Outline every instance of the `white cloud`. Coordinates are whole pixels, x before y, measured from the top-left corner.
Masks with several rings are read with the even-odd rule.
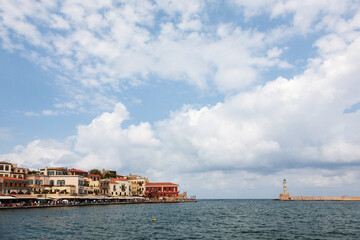
[[[328,29],[332,29],[334,25],[332,25],[334,19],[342,19],[341,16],[346,13],[359,10],[359,4],[355,1],[343,1],[321,0],[317,1],[307,0],[302,1],[292,0],[272,1],[266,0],[257,1],[235,0],[230,0],[233,4],[240,6],[245,15],[249,18],[265,13],[270,14],[272,19],[291,16],[292,20],[292,25],[299,33],[306,34],[310,32],[320,30],[316,28],[326,27]]]
[[[71,151],[71,141],[60,142],[55,140],[35,140],[31,142],[25,147],[20,145],[15,147],[12,153],[0,155],[0,159],[3,161],[8,161],[22,165],[20,166],[35,168],[41,168],[47,166],[71,166],[74,162],[79,161],[79,157]]]
[[[63,163],[65,156],[73,156],[72,166],[83,168],[114,168],[120,171],[139,172],[156,180],[173,179],[190,186],[190,180],[182,179],[186,176],[194,181],[192,174],[200,178],[205,189],[215,184],[210,177],[222,177],[229,174],[230,179],[236,179],[237,174],[247,174],[258,179],[269,174],[269,181],[275,181],[280,176],[289,174],[290,178],[299,179],[303,170],[310,169],[321,169],[318,173],[311,175],[318,180],[317,186],[329,186],[345,179],[349,182],[358,181],[351,172],[360,162],[360,137],[356,134],[360,131],[358,122],[360,111],[349,114],[343,114],[344,109],[358,100],[359,87],[358,78],[360,71],[357,64],[360,60],[360,36],[335,51],[327,51],[324,55],[310,61],[307,70],[302,74],[290,79],[280,78],[258,86],[250,92],[245,92],[230,96],[224,101],[212,106],[197,109],[187,105],[173,113],[169,117],[152,125],[146,122],[124,127],[123,122],[129,119],[129,114],[124,105],[117,102],[113,111],[104,113],[94,119],[90,124],[78,126],[78,133],[64,144],[54,141],[36,140],[25,147],[17,146],[13,153],[1,155],[1,159],[7,159],[32,166],[42,164]],[[327,44],[332,45],[332,40],[326,36],[318,41],[323,41],[323,48]],[[221,188],[229,181],[222,179],[217,187]],[[329,175],[336,168],[335,176]]]
[[[20,1],[19,3],[11,2],[2,5],[0,35],[4,48],[19,48],[22,54],[45,69],[56,72],[59,77],[57,84],[65,91],[66,99],[57,99],[56,107],[82,110],[88,108],[97,108],[101,110],[111,110],[100,101],[105,98],[113,104],[117,101],[116,93],[121,89],[140,85],[154,75],[168,81],[184,81],[203,90],[213,86],[223,93],[238,91],[248,87],[259,81],[262,71],[271,68],[287,68],[292,66],[282,57],[280,48],[274,46],[279,40],[283,41],[296,32],[280,26],[263,32],[252,29],[246,30],[232,24],[215,23],[209,26],[203,23],[209,23],[208,6],[204,1],[159,1],[155,3],[148,1],[125,1],[115,5],[110,1],[63,1],[57,4],[44,2]],[[82,101],[75,99],[79,95],[86,96],[90,87],[102,97],[84,97]],[[284,3],[284,10],[278,10],[277,15],[293,9]],[[30,46],[23,50],[23,43]],[[257,3],[253,7],[262,7]],[[345,11],[342,7],[340,13]]]
[[[263,2],[236,1],[241,5],[249,18],[265,11],[275,18],[292,13],[294,29],[290,26],[276,28],[269,31],[269,35],[255,30],[246,30],[231,24],[220,24],[210,31],[201,32],[202,1],[189,7],[189,2],[161,2],[156,6],[147,1],[143,9],[138,3],[122,4],[113,10],[110,1],[98,6],[108,14],[100,15],[96,4],[85,5],[81,2],[67,2],[62,5],[62,18],[72,30],[58,37],[50,30],[44,39],[54,52],[48,59],[39,53],[33,53],[33,59],[40,59],[42,64],[50,68],[56,69],[54,62],[60,61],[65,73],[58,81],[69,89],[70,101],[58,103],[55,107],[76,110],[88,103],[95,105],[101,103],[101,109],[106,112],[93,119],[90,124],[78,126],[76,135],[62,142],[51,140],[36,140],[25,146],[17,146],[12,153],[0,155],[0,159],[5,159],[31,167],[68,164],[81,169],[110,168],[125,172],[136,172],[149,176],[151,180],[164,180],[175,181],[192,190],[199,189],[205,197],[217,194],[239,197],[234,191],[241,190],[249,196],[263,197],[278,187],[281,192],[281,178],[288,178],[297,193],[301,185],[325,187],[359,183],[356,173],[360,162],[359,111],[343,115],[344,110],[359,101],[360,85],[358,81],[360,56],[360,37],[356,14],[345,20],[341,16],[354,2],[334,3],[319,0],[308,13],[309,1],[288,1],[270,4]],[[137,85],[151,73],[169,80],[185,81],[200,88],[207,88],[210,80],[219,90],[226,93],[248,87],[249,91],[236,91],[215,105],[198,108],[188,105],[174,112],[167,118],[152,124],[144,122],[125,127],[124,122],[129,119],[129,112],[116,98],[107,94],[106,86],[118,91],[124,84]],[[296,33],[299,28],[303,34],[319,29],[330,31],[315,40],[316,56],[309,60],[305,72],[290,78],[279,77],[264,83],[258,80],[262,69],[274,66],[291,67],[282,57],[286,49],[275,44],[280,39]],[[167,13],[162,23],[157,26],[153,17],[159,10]],[[341,18],[333,27],[324,23],[319,15],[330,20]],[[8,24],[2,35],[5,40],[12,25]],[[33,33],[34,37],[26,36],[30,44],[37,45]],[[151,27],[158,26],[158,33],[153,35]],[[180,19],[166,20],[178,14]]]

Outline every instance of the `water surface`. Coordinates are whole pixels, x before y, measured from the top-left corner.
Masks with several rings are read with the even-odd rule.
[[[0,210],[0,239],[137,239],[360,239],[360,202],[283,202],[268,200],[200,200],[196,203],[155,204],[118,205],[56,208],[5,210]],[[156,222],[151,221],[155,218]]]

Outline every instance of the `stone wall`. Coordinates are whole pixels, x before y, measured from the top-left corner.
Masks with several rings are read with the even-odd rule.
[[[333,196],[312,196],[314,197],[308,196],[299,196],[295,197],[291,197],[287,199],[285,198],[281,198],[280,196],[279,200],[288,201],[360,201],[360,197],[342,196],[335,197]]]

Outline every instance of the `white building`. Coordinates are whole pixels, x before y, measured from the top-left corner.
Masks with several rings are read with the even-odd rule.
[[[127,179],[123,178],[120,178],[116,179],[111,179],[110,182],[110,187],[109,191],[111,196],[131,196],[131,184]]]

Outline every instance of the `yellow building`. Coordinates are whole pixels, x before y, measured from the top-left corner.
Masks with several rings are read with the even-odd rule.
[[[149,183],[149,182],[148,178],[139,176],[140,175],[131,175],[131,174],[127,176],[124,177],[132,184],[132,192],[133,196],[139,196],[144,197],[145,195],[145,188],[147,183]]]
[[[100,175],[94,174],[88,174],[88,176],[84,178],[84,190],[85,194],[92,195],[100,195]]]

